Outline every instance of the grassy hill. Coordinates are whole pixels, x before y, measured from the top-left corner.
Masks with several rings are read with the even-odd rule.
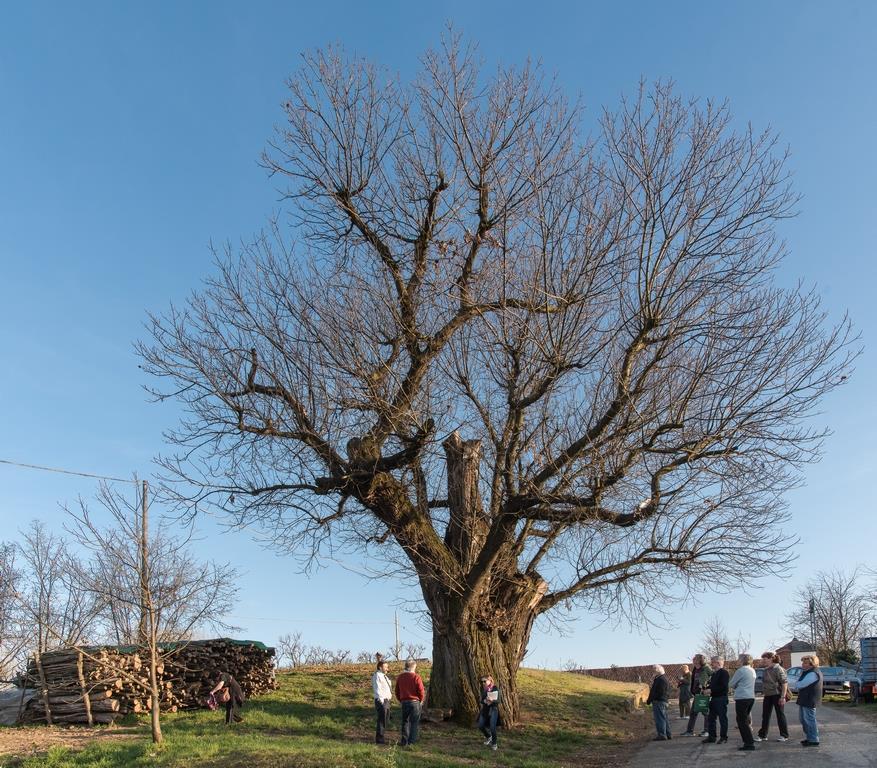
[[[549,768],[620,765],[631,748],[648,736],[651,717],[629,705],[641,686],[611,682],[570,673],[523,670],[520,675],[523,721],[519,728],[499,730],[499,752],[487,750],[477,730],[448,723],[423,723],[419,744],[407,749],[373,745],[374,719],[370,686],[371,665],[351,665],[326,669],[313,668],[279,674],[279,690],[249,702],[244,709],[245,723],[226,729],[221,712],[198,711],[165,715],[162,722],[166,742],[157,748],[151,744],[146,718],[100,730],[101,734],[81,750],[64,746],[64,729],[57,733],[62,743],[29,757],[25,754],[33,749],[28,734],[41,735],[35,728],[2,729],[0,764],[22,768],[134,768],[150,766],[189,768],[193,766],[265,768],[291,767],[302,768],[441,768],[488,765],[516,768]],[[399,706],[393,705],[389,735],[399,736]],[[9,739],[21,736],[21,749],[10,749]],[[418,669],[428,681],[429,666]]]

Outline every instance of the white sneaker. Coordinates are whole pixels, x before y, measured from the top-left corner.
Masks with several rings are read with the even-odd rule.
[[[762,742],[767,741],[767,739],[759,736],[755,736],[754,739],[754,741],[758,742]]]
[[[488,738],[484,743],[485,746],[491,746],[492,744],[493,743],[491,738]]]
[[[780,736],[775,739],[778,742],[784,742],[788,741],[788,738],[786,737]]]
[[[498,747],[497,743],[493,743],[492,745],[492,749],[493,751],[497,751]]]

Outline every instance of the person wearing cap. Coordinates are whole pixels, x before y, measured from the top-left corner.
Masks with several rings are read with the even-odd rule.
[[[421,677],[416,672],[416,660],[408,659],[405,663],[404,672],[397,676],[395,686],[395,694],[401,705],[402,717],[400,746],[412,745],[417,742],[422,703],[425,699],[425,688]]]
[[[499,713],[499,689],[490,674],[480,677],[481,689],[481,708],[478,719],[477,725],[479,729],[486,738],[485,745],[491,747],[495,752],[498,748],[497,739],[497,728]]]

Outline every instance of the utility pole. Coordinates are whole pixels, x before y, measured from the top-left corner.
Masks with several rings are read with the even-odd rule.
[[[815,601],[811,596],[809,603],[809,615],[810,619],[811,639],[811,644],[814,650],[816,649],[815,626]]]
[[[399,631],[398,612],[396,611],[394,612],[395,634],[395,645],[394,649],[396,658],[397,660],[401,660],[401,647],[399,635]]]
[[[140,613],[138,631],[138,641],[141,646],[146,646],[148,641],[148,623],[147,619],[148,605],[148,521],[148,483],[144,479],[142,483],[140,547]]]

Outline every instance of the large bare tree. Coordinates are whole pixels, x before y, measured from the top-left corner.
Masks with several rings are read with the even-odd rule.
[[[139,348],[159,398],[177,397],[189,413],[170,439],[180,450],[163,460],[181,504],[220,511],[240,526],[260,526],[307,567],[325,548],[359,547],[397,559],[396,573],[418,581],[434,634],[430,702],[469,719],[477,710],[478,675],[488,669],[503,688],[503,718],[518,720],[516,677],[535,619],[565,605],[636,619],[695,588],[733,588],[785,563],[783,493],[798,481],[800,465],[817,457],[824,432],[805,423],[822,397],[846,376],[852,354],[847,320],[829,326],[814,292],[779,287],[773,274],[784,253],[775,228],[796,204],[775,136],[733,129],[726,108],[681,99],[665,84],[646,89],[598,122],[593,140],[582,139],[583,115],[537,67],[483,72],[472,50],[454,39],[424,57],[421,75],[408,86],[368,63],[334,51],[309,54],[290,82],[283,123],[264,156],[265,166],[286,185],[292,237],[278,223],[248,245],[218,253],[216,272],[188,303],[151,318],[151,339]],[[750,547],[753,530],[770,532]]]

